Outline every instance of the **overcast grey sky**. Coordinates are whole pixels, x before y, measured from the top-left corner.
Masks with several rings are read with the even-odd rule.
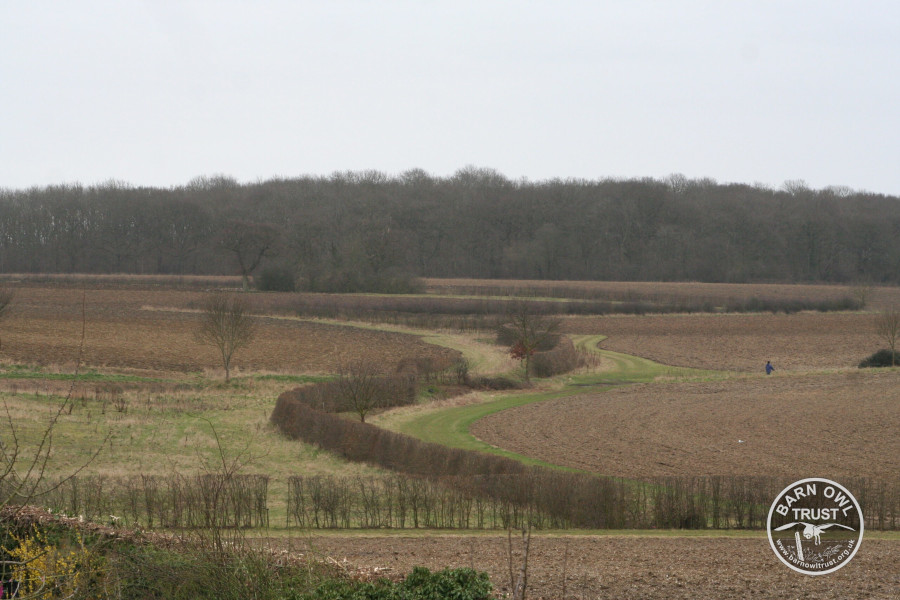
[[[198,175],[227,174],[241,181],[374,168],[394,175],[415,167],[443,177],[466,165],[493,167],[512,179],[662,177],[675,172],[727,182],[762,183],[778,187],[786,180],[802,179],[815,188],[836,185],[900,195],[900,7],[895,1],[563,1],[214,1],[0,1],[0,187],[18,188],[64,182],[98,183],[112,178],[138,185],[177,186]]]

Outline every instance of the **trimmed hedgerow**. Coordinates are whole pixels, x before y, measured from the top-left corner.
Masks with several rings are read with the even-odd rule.
[[[570,338],[561,335],[553,349],[537,352],[533,355],[529,365],[532,375],[539,377],[549,377],[571,371],[583,365],[582,360]]]

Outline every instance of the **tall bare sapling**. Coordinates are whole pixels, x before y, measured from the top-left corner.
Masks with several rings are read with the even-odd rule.
[[[14,291],[6,287],[0,287],[0,322],[7,316],[14,297]],[[0,349],[2,349],[2,337],[0,337]]]
[[[214,346],[220,354],[225,372],[225,382],[230,381],[230,376],[232,361],[235,352],[249,345],[254,338],[257,330],[256,321],[249,311],[249,303],[245,297],[220,293],[209,296],[204,303],[200,325],[196,335],[199,341]]]
[[[875,323],[877,335],[886,342],[891,353],[891,365],[896,367],[896,349],[898,338],[900,335],[900,309],[896,305],[882,311],[877,317]]]

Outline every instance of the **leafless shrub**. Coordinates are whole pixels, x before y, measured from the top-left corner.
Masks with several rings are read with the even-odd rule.
[[[8,315],[14,296],[14,291],[10,288],[4,286],[0,286],[0,323]],[[2,349],[2,338],[0,338],[0,349]]]
[[[583,365],[582,356],[577,351],[571,339],[565,336],[559,336],[556,344],[552,349],[541,352],[535,352],[530,365],[532,374],[538,377],[550,377],[571,371]]]
[[[900,336],[900,310],[896,305],[884,310],[876,317],[875,326],[877,335],[887,344],[891,354],[891,366],[896,366],[896,347],[898,339]]]
[[[244,296],[229,295],[218,293],[208,297],[204,303],[200,326],[196,334],[199,341],[214,346],[220,354],[225,372],[225,381],[229,382],[232,359],[235,352],[251,343],[256,333],[256,322],[249,312],[249,303]]]
[[[872,295],[873,289],[872,283],[869,281],[859,281],[851,287],[852,296],[861,309],[866,308]]]
[[[382,377],[374,363],[367,360],[358,360],[341,366],[339,371],[338,384],[341,399],[345,405],[359,417],[361,422],[365,422],[366,415],[374,409],[384,406],[386,402],[386,388],[381,382]]]

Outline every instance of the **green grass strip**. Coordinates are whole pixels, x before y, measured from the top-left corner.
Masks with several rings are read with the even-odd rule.
[[[561,389],[547,392],[507,394],[488,402],[433,411],[396,425],[396,430],[423,440],[455,448],[493,453],[520,461],[526,464],[546,466],[569,471],[578,471],[535,459],[488,444],[476,438],[470,431],[472,424],[480,419],[503,410],[533,403],[572,396],[602,392],[612,386],[648,382],[663,378],[681,381],[703,381],[727,377],[726,373],[662,365],[643,358],[600,349],[596,345],[606,337],[595,335],[591,336],[573,336],[573,342],[577,348],[597,354],[602,359],[613,364],[614,368],[593,373],[557,377],[564,384]]]
[[[79,373],[49,373],[34,369],[15,366],[0,371],[0,379],[50,380],[61,381],[100,382],[123,383],[133,382],[138,383],[156,383],[174,381],[160,378],[153,378],[130,375],[101,373],[94,371],[87,371]]]

